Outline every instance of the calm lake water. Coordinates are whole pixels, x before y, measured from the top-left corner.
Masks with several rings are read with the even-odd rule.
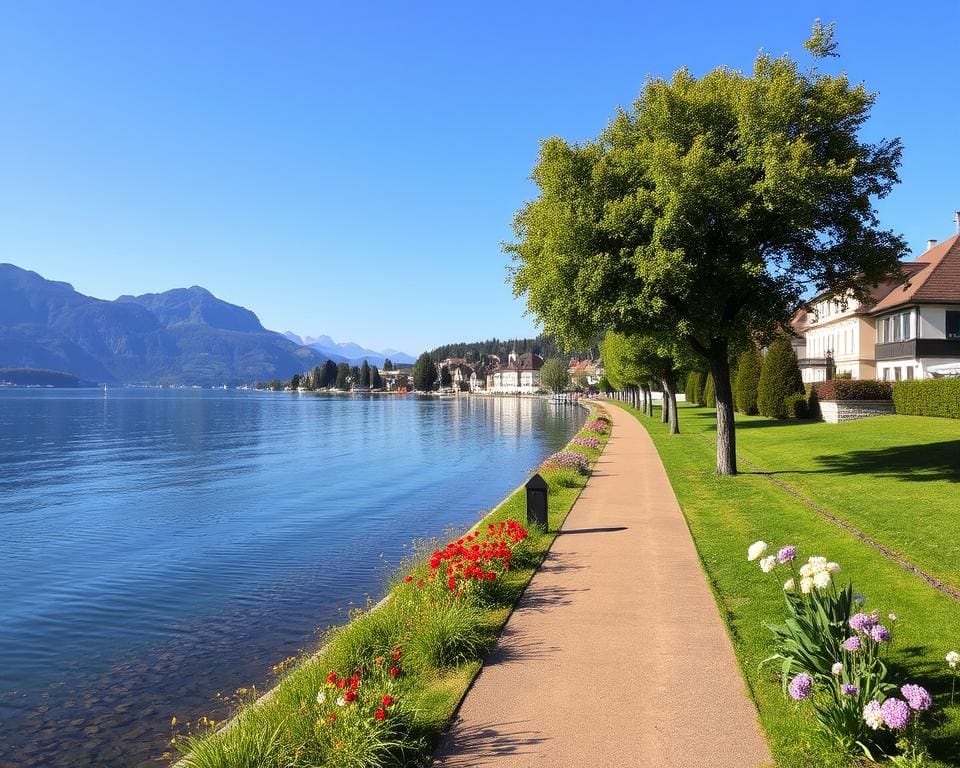
[[[171,390],[52,391],[0,389],[0,767],[156,767],[171,735],[170,719],[193,720],[202,714],[220,718],[230,709],[224,699],[241,687],[270,685],[272,664],[317,644],[320,630],[343,619],[345,610],[381,593],[386,576],[416,539],[467,526],[524,480],[529,470],[564,444],[583,422],[585,411],[530,399],[330,397],[284,393]]]

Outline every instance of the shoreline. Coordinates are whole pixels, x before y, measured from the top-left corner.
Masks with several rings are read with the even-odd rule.
[[[269,705],[282,694],[289,680],[305,670],[321,663],[339,637],[348,632],[361,620],[375,615],[389,604],[399,585],[393,578],[388,580],[384,596],[371,606],[363,610],[348,621],[329,630],[330,636],[315,650],[304,655],[268,689],[252,701],[243,704],[214,730],[199,737],[201,742],[220,739],[232,732],[254,713]],[[552,509],[549,532],[541,534],[546,544],[529,573],[525,571],[522,586],[506,612],[499,620],[494,642],[509,618],[527,585],[537,571],[550,548],[564,519],[587,484],[589,474],[578,487],[571,498],[563,498],[562,513]],[[464,531],[473,531],[508,512],[515,512],[521,500],[525,509],[524,491],[528,478],[503,497],[498,503]],[[482,659],[464,685],[441,729],[436,733],[437,739],[445,732],[482,668]],[[604,403],[595,401],[590,403],[585,400],[567,403],[582,408],[591,416],[603,413]],[[190,768],[193,749],[167,764],[172,768]],[[602,437],[595,456],[588,458],[591,470],[609,438],[609,430]],[[585,431],[582,426],[561,450],[570,450],[573,440]],[[546,400],[550,396],[534,395],[529,397]],[[194,733],[186,738],[198,738]],[[345,392],[342,394],[371,394]],[[476,393],[461,393],[469,396]]]

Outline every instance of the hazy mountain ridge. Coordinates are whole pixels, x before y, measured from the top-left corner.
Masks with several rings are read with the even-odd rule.
[[[265,329],[252,311],[221,300],[199,286],[140,296],[122,296],[113,302],[79,294],[69,283],[53,281],[11,264],[0,264],[0,367],[52,369],[99,382],[191,384],[207,385],[244,383],[275,378],[283,379],[323,363],[328,358],[314,349],[296,344],[282,335]]]
[[[315,350],[336,362],[347,362],[353,365],[360,365],[364,360],[373,365],[382,366],[385,359],[389,358],[394,363],[403,365],[415,363],[415,358],[403,352],[393,349],[387,349],[379,351],[367,348],[352,342],[337,342],[328,335],[312,336],[302,336],[288,331],[283,334],[287,339]]]

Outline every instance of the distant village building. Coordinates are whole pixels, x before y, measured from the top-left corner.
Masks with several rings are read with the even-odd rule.
[[[544,362],[543,358],[531,352],[519,356],[515,352],[510,354],[506,365],[498,365],[490,369],[487,375],[487,391],[495,393],[510,394],[533,394],[541,389],[540,370],[543,366]]]
[[[859,379],[904,380],[960,374],[960,238],[960,233],[940,243],[929,241],[927,250],[914,261],[900,263],[906,281],[890,280],[873,290],[868,300],[862,303],[848,297],[845,305],[840,295],[826,293],[816,297],[794,315],[791,325],[797,336],[794,342],[804,382],[815,382],[841,375]]]
[[[591,359],[581,359],[574,357],[570,361],[568,372],[571,382],[575,384],[582,378],[585,379],[587,384],[591,386],[596,386],[603,374],[602,363]]]

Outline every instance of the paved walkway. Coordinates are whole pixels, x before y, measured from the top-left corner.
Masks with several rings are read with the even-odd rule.
[[[434,764],[445,768],[487,766],[498,768],[748,768],[773,764],[725,630],[677,502],[652,441],[636,419],[611,404],[614,432],[587,486],[568,517],[541,570],[534,577],[438,751]]]

